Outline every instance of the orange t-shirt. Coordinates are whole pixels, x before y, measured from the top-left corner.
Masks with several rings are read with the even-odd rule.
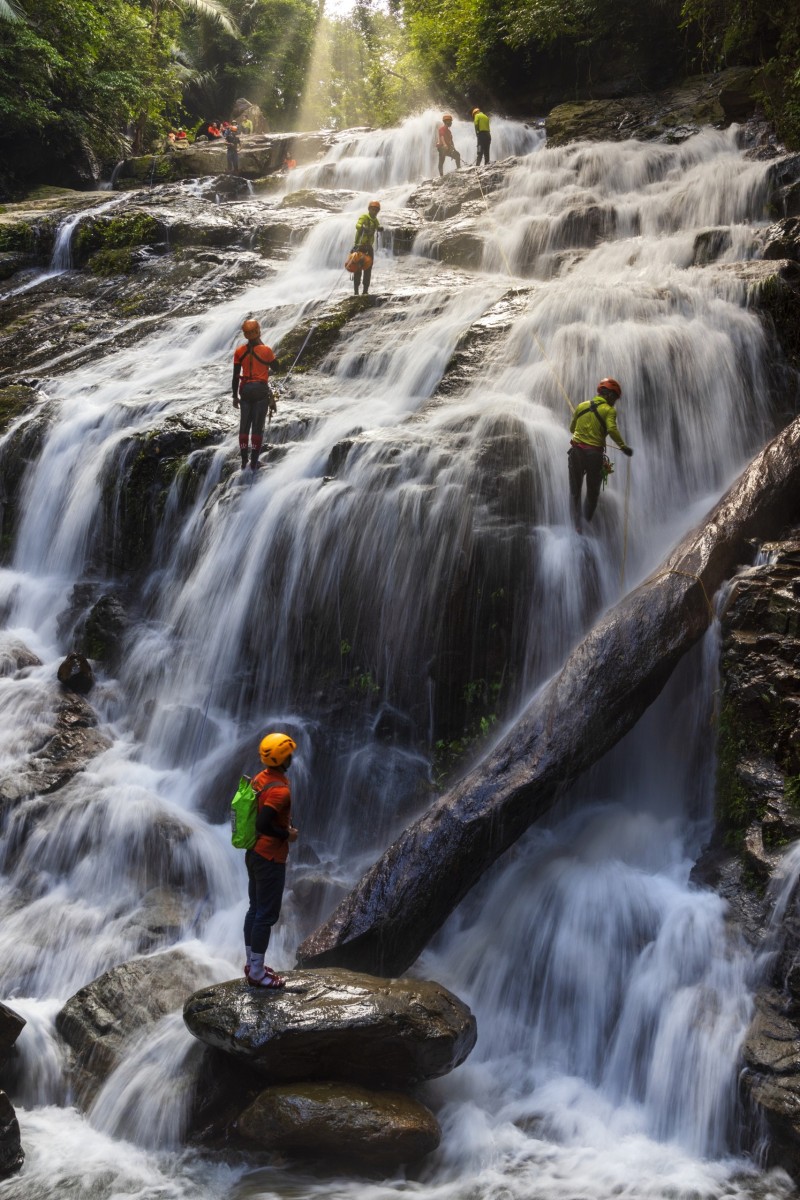
[[[257,794],[259,810],[266,805],[272,810],[273,824],[288,831],[290,827],[291,797],[290,785],[286,775],[275,768],[268,767],[252,778],[251,785]],[[289,844],[288,840],[259,834],[253,849],[264,858],[279,863],[287,862]]]
[[[267,382],[269,378],[269,365],[276,361],[276,356],[270,347],[259,341],[255,343],[249,341],[237,347],[234,353],[234,366],[241,366],[241,383],[254,381]]]

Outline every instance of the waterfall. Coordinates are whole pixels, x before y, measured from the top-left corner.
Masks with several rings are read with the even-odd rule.
[[[256,314],[273,348],[339,286],[356,216],[376,192],[386,215],[412,203],[420,178],[436,174],[431,111],[398,128],[343,136],[322,162],[293,172],[292,186],[341,192],[344,210],[323,219],[270,277],[198,314],[171,318],[133,346],[120,345],[62,376],[42,370],[50,424],[26,473],[12,564],[0,572],[0,605],[7,614],[0,681],[3,775],[8,790],[42,743],[60,698],[54,677],[81,588],[118,589],[106,566],[110,515],[120,510],[125,473],[147,435],[167,422],[228,412],[230,439],[197,452],[203,476],[189,503],[176,476],[160,518],[148,575],[124,590],[134,621],[116,678],[103,678],[90,697],[111,745],[51,798],[27,794],[4,812],[0,870],[2,996],[30,1020],[20,1044],[41,1075],[18,1091],[28,1176],[4,1184],[4,1196],[257,1197],[291,1188],[348,1198],[363,1194],[365,1183],[315,1181],[272,1167],[256,1172],[177,1151],[193,1057],[180,1023],[167,1018],[112,1074],[86,1118],[64,1107],[52,1015],[81,984],[132,955],[175,944],[217,961],[219,979],[239,974],[244,881],[225,823],[230,795],[265,729],[287,727],[301,746],[292,769],[301,842],[314,856],[295,855],[271,952],[278,967],[290,965],[296,943],[431,794],[432,739],[455,740],[450,712],[468,713],[476,693],[499,722],[552,673],[598,613],[619,595],[628,464],[619,457],[589,537],[574,533],[565,483],[569,409],[609,373],[623,382],[618,424],[632,447],[626,579],[640,579],[716,497],[773,429],[763,329],[735,272],[699,265],[702,235],[719,230],[725,268],[755,254],[754,226],[766,221],[766,166],[745,159],[735,131],[705,131],[680,146],[628,143],[545,149],[541,132],[512,121],[493,121],[493,156],[516,156],[501,192],[471,202],[484,238],[480,270],[440,264],[436,222],[422,228],[410,256],[377,253],[372,290],[379,304],[358,314],[317,373],[284,383],[265,471],[228,475],[235,444],[229,364],[242,318]],[[726,929],[723,901],[687,882],[711,819],[709,718],[716,644],[712,633],[633,732],[493,869],[456,912],[419,965],[472,1003],[479,1020],[479,1047],[462,1069],[429,1089],[443,1116],[444,1145],[413,1180],[369,1184],[380,1197],[408,1189],[433,1198],[787,1195],[788,1183],[748,1165],[737,1131],[736,1054],[749,1017],[754,963]],[[468,154],[471,127],[454,122],[454,143]],[[42,663],[12,668],[21,641]]]

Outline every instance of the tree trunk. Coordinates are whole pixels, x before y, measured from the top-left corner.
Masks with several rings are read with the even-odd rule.
[[[534,822],[550,808],[562,792],[627,733],[660,692],[680,658],[700,639],[712,620],[710,600],[719,587],[750,554],[748,540],[774,536],[800,509],[800,421],[799,417],[760,453],[716,506],[703,526],[687,535],[661,567],[603,617],[567,659],[561,672],[535,695],[511,729],[490,754],[397,838],[322,926],[298,948],[299,966],[339,965],[392,977],[406,970],[485,870]]]

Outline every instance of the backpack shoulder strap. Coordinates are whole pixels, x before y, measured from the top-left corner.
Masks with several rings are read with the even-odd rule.
[[[598,421],[602,429],[605,436],[608,436],[608,429],[604,417],[600,414],[598,406],[594,399],[588,402],[589,406],[589,411],[591,411]]]

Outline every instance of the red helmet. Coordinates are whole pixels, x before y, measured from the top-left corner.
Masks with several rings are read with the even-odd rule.
[[[621,384],[613,378],[608,377],[601,380],[597,386],[597,390],[598,392],[604,389],[610,391],[618,398],[621,396],[622,392]]]
[[[381,205],[380,201],[373,199],[368,203],[368,209],[374,209],[379,210],[381,209]]]

